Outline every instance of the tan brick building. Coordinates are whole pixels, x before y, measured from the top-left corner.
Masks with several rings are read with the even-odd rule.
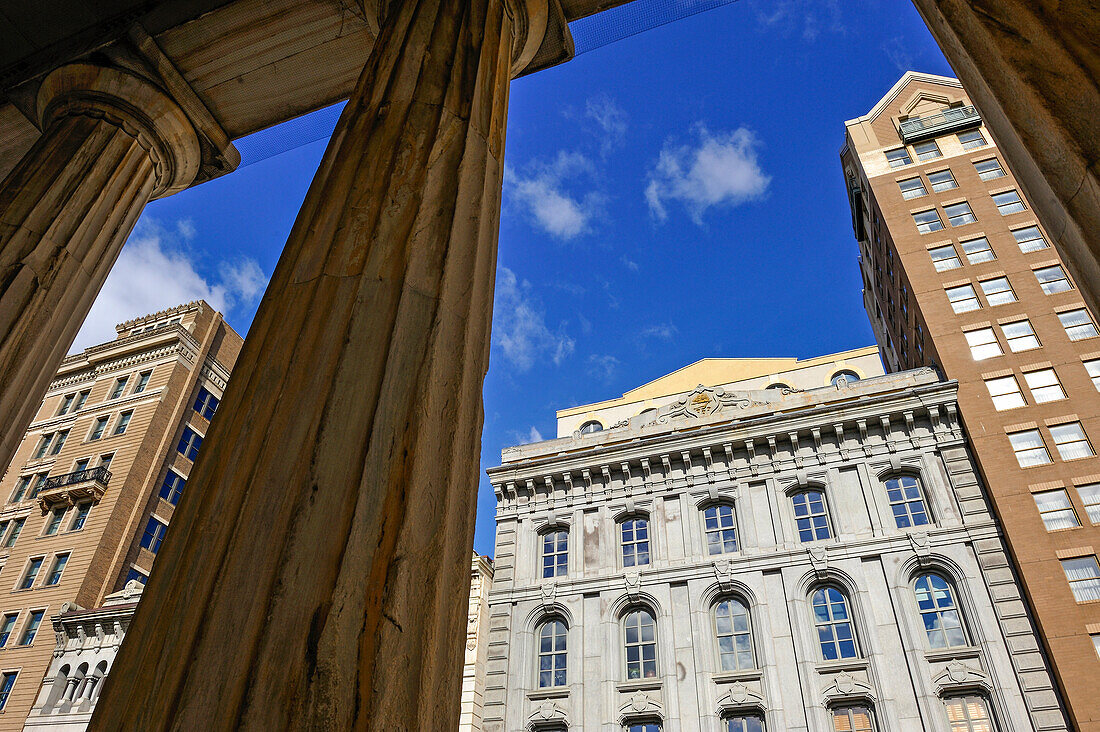
[[[1071,714],[1081,732],[1100,731],[1100,458],[1100,332],[1067,268],[1050,245],[1051,235],[1039,220],[977,110],[957,79],[908,72],[866,115],[846,123],[846,142],[840,153],[859,245],[865,302],[887,369],[893,371],[933,364],[959,383],[958,400],[963,420]]]
[[[0,485],[0,598],[0,721],[0,731],[21,730],[34,701],[56,645],[50,619],[66,609],[98,607],[130,579],[146,579],[202,438],[209,425],[243,341],[211,306],[200,300],[118,325],[118,338],[65,358]],[[92,704],[96,690],[62,705],[68,713]]]

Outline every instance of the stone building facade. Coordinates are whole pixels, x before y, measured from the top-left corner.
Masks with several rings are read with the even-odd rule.
[[[21,730],[56,650],[49,629],[50,618],[71,609],[96,608],[131,581],[145,582],[193,464],[243,341],[206,302],[193,302],[118,325],[116,339],[65,358],[0,483],[0,648],[0,731]],[[80,668],[71,665],[72,683]]]
[[[585,414],[581,428],[552,440],[507,449],[489,475],[498,499],[494,585],[490,593],[484,729],[493,732],[586,730],[645,732],[868,731],[1065,730],[1069,728],[958,419],[955,383],[940,381],[931,368],[858,378],[825,358],[768,375],[768,364],[727,370],[702,362],[664,379],[649,385],[650,407],[623,399],[569,411],[565,424]],[[715,385],[680,389],[704,372]],[[634,403],[635,416],[620,417],[624,402]],[[588,426],[606,412],[605,430]]]
[[[493,563],[491,558],[474,553],[471,566],[471,582],[462,684],[461,710],[459,732],[479,732],[483,729],[485,669],[487,657],[488,594],[492,586],[493,574]]]
[[[1100,328],[1078,282],[1055,247],[1060,225],[1042,220],[981,114],[957,79],[908,72],[863,116],[847,122],[841,156],[858,244],[865,306],[889,371],[932,365],[958,384],[959,409],[977,464],[1001,525],[1073,723],[1083,732],[1100,732],[1100,461],[1096,447],[1100,434]]]

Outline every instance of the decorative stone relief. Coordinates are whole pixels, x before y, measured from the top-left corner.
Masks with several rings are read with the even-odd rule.
[[[699,384],[690,394],[667,407],[668,411],[659,415],[655,421],[659,424],[667,424],[670,420],[683,419],[697,419],[709,417],[722,412],[737,409],[746,409],[752,406],[765,406],[767,402],[755,400],[746,392],[735,392],[729,393],[720,387],[709,388]]]
[[[922,567],[928,567],[931,563],[931,552],[929,535],[925,532],[922,531],[918,532],[909,532],[908,538],[915,554],[917,555],[918,564]]]
[[[641,591],[641,579],[638,571],[629,571],[624,574],[624,583],[627,594],[634,601],[640,599]]]
[[[625,725],[630,719],[643,718],[663,718],[663,712],[661,703],[653,694],[639,690],[632,694],[626,704],[620,707],[619,714],[619,723]]]
[[[720,717],[728,715],[737,711],[750,708],[767,711],[764,696],[758,690],[747,685],[742,681],[737,681],[730,686],[726,694],[722,695],[718,700],[715,713]]]
[[[957,659],[948,663],[945,669],[935,677],[934,681],[940,693],[960,687],[970,687],[977,685],[990,688],[989,677],[985,672]]]
[[[556,729],[561,726],[570,727],[570,721],[564,710],[551,700],[541,702],[528,719],[526,729],[530,732],[538,732],[539,730]]]
[[[807,551],[814,573],[819,579],[823,580],[827,578],[829,560],[827,551],[825,547],[809,547]]]
[[[829,706],[837,700],[849,698],[857,698],[866,699],[872,702],[878,702],[871,685],[862,679],[858,678],[847,671],[843,671],[832,678],[832,682],[822,690],[823,706]]]

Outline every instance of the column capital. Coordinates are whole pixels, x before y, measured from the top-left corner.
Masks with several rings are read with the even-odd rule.
[[[200,169],[202,154],[197,134],[184,111],[160,88],[141,77],[117,68],[84,62],[77,62],[55,69],[44,78],[37,95],[36,110],[43,131],[64,117],[83,116],[104,119],[132,136],[149,155],[155,171],[154,198],[175,193],[191,185]]]
[[[567,19],[559,0],[505,0],[505,5],[513,21],[513,32],[512,63],[509,71],[512,79],[565,62],[573,58],[575,50]]]

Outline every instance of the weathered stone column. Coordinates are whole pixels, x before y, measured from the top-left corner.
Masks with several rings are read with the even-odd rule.
[[[265,295],[117,661],[106,679],[91,730],[385,730],[447,730],[457,726],[482,419],[481,388],[487,367],[509,78],[531,22],[525,7],[502,0],[404,0],[392,3],[364,71],[334,133]]]
[[[44,79],[38,95],[38,111],[44,134],[0,186],[0,413],[5,417],[0,433],[0,467],[7,467],[48,385],[89,310],[134,223],[151,196],[184,187],[195,177],[200,161],[198,138],[181,110],[160,89],[128,72],[81,62],[57,69]]]
[[[915,4],[994,135],[1008,163],[1095,312],[1100,312],[1100,43],[1100,17],[1095,0],[913,0]]]

